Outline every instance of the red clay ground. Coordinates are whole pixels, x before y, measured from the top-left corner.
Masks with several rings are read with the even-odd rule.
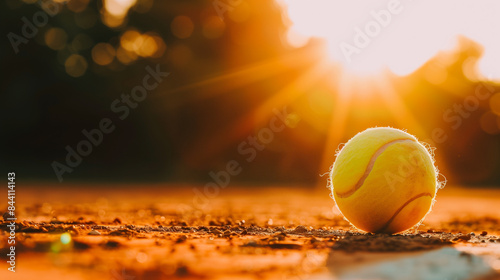
[[[97,185],[45,186],[40,185],[29,187],[18,184],[16,191],[18,224],[16,239],[16,273],[10,273],[6,262],[8,229],[6,220],[1,225],[1,254],[0,279],[124,279],[128,280],[153,279],[365,279],[370,276],[380,279],[499,279],[500,265],[500,190],[455,188],[449,186],[439,191],[435,207],[420,227],[399,235],[375,235],[362,233],[351,227],[338,212],[326,188],[314,190],[296,187],[228,187],[209,200],[205,208],[197,209],[193,203],[193,186],[130,185],[126,186]],[[72,241],[65,245],[60,241],[70,236]],[[4,200],[1,207],[8,208]]]

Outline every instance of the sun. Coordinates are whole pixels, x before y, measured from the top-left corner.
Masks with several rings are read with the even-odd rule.
[[[458,36],[468,37],[484,47],[483,56],[477,60],[475,78],[500,79],[500,54],[500,36],[495,36],[495,20],[499,17],[500,5],[488,0],[479,3],[461,0],[444,0],[440,1],[382,0],[363,1],[359,0],[274,0],[282,6],[282,15],[287,31],[282,38],[291,48],[275,57],[271,57],[242,66],[172,90],[170,94],[199,89],[204,94],[192,95],[193,100],[202,100],[278,76],[286,75],[291,68],[300,70],[297,75],[292,76],[273,90],[266,98],[226,126],[221,127],[199,145],[183,155],[184,161],[192,164],[210,160],[213,156],[252,133],[254,128],[266,121],[275,108],[293,107],[304,123],[324,134],[325,144],[320,165],[320,173],[327,172],[335,154],[336,143],[341,143],[352,122],[352,113],[373,108],[373,119],[364,118],[363,121],[376,123],[390,121],[390,125],[401,128],[406,128],[423,140],[430,137],[425,125],[408,105],[406,91],[402,91],[400,81],[404,81],[406,89],[418,87],[420,79],[398,79],[398,76],[410,75],[443,51],[456,49]],[[327,109],[321,118],[310,115],[309,104],[301,102],[301,98],[318,88],[322,88],[320,102]],[[211,86],[217,90],[205,90]]]
[[[404,76],[412,73],[441,51],[456,48],[457,37],[461,35],[469,38],[484,46],[484,53],[478,64],[479,76],[500,79],[500,67],[492,61],[500,61],[500,37],[496,33],[494,18],[498,17],[500,4],[491,0],[478,3],[449,0],[444,1],[378,0],[368,1],[354,0],[350,1],[334,0],[277,0],[284,8],[284,12],[289,20],[289,29],[286,37],[289,44],[296,47],[304,46],[310,38],[318,38],[326,42],[325,54],[331,61],[341,64],[345,71],[359,75],[374,75],[388,70],[397,75]]]

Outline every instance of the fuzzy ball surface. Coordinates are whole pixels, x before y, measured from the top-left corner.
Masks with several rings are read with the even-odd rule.
[[[427,149],[412,135],[397,129],[386,127],[378,127],[368,129],[359,133],[349,140],[338,154],[330,174],[332,195],[340,211],[351,224],[364,231],[375,233],[397,233],[408,229],[419,223],[431,209],[438,187],[437,172],[431,155]]]

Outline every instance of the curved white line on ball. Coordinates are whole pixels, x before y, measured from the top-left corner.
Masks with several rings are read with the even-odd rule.
[[[379,156],[390,146],[394,144],[408,141],[417,143],[414,139],[409,138],[405,138],[403,139],[398,139],[392,140],[386,143],[376,150],[375,152],[370,159],[369,163],[366,168],[364,173],[360,178],[354,187],[344,192],[338,193],[340,192],[335,191],[335,194],[340,198],[345,198],[350,196],[354,194],[363,184],[373,168],[376,161]]]
[[[424,197],[430,197],[432,200],[433,196],[431,193],[427,192],[423,193],[421,193],[413,197],[408,200],[398,209],[396,211],[390,219],[379,229],[373,232],[378,233],[383,233],[389,226],[399,213],[409,204],[419,198]]]

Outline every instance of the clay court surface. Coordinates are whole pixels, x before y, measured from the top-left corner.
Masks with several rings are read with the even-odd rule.
[[[438,192],[436,205],[421,226],[399,235],[365,234],[351,227],[336,209],[327,189],[296,186],[229,186],[214,197],[195,205],[193,187],[203,191],[203,186],[178,185],[37,185],[29,186],[18,184],[16,191],[18,225],[16,239],[16,274],[7,270],[7,224],[3,221],[1,235],[2,242],[0,279],[110,279],[123,280],[156,279],[444,279],[500,279],[500,190],[449,186]]]

